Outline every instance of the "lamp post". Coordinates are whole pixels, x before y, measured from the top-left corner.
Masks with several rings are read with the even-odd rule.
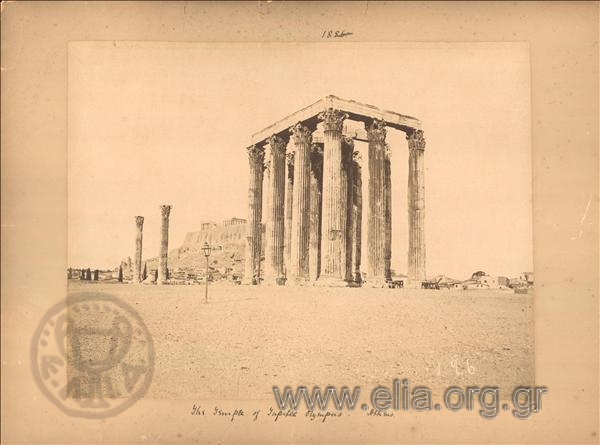
[[[206,265],[205,286],[205,305],[208,301],[208,283],[209,275],[208,277],[209,271],[209,257],[211,253],[211,248],[207,242],[205,242],[202,248],[204,255],[206,259]]]

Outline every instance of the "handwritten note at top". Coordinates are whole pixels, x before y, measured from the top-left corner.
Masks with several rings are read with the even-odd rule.
[[[330,30],[325,30],[322,35],[322,39],[341,38],[343,38],[349,36],[353,34],[352,32],[341,31],[337,30],[338,31]]]

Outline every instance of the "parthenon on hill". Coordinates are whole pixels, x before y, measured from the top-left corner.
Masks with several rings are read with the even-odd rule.
[[[344,286],[361,284],[362,190],[362,163],[358,152],[354,151],[354,140],[368,142],[368,219],[367,285],[383,287],[390,278],[391,242],[392,237],[390,148],[386,142],[387,128],[404,131],[409,148],[408,199],[409,233],[408,260],[408,276],[413,283],[425,280],[424,191],[424,156],[425,142],[419,119],[352,101],[328,96],[252,135],[248,149],[250,173],[248,196],[249,201],[245,266],[245,283],[258,283],[263,277],[266,284],[304,284]],[[265,196],[266,201],[265,260],[261,265],[263,179],[266,179]],[[348,131],[346,120],[364,123],[364,129]],[[288,142],[291,150],[286,154]]]

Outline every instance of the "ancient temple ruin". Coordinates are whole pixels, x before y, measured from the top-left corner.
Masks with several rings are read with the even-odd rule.
[[[323,99],[255,133],[248,148],[250,174],[245,266],[245,283],[260,283],[260,277],[267,283],[306,284],[343,286],[361,284],[361,240],[364,232],[361,225],[363,211],[368,212],[366,268],[368,285],[382,287],[390,279],[391,241],[392,237],[390,148],[386,142],[388,128],[406,133],[409,156],[408,201],[409,230],[408,271],[409,279],[416,283],[425,279],[424,190],[424,157],[425,141],[419,119],[328,95]],[[368,158],[365,167],[354,147],[354,140],[368,142]],[[368,198],[362,196],[362,168],[369,168]],[[265,260],[261,262],[262,222],[266,223]],[[364,124],[364,130],[347,130],[347,120]],[[266,199],[266,214],[262,215],[263,199]],[[263,180],[266,188],[263,197]],[[289,143],[291,150],[285,153]]]

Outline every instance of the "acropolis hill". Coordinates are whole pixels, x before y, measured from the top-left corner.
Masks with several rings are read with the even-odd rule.
[[[202,251],[202,246],[206,241],[212,248],[210,263],[211,267],[218,270],[224,267],[233,269],[233,273],[239,276],[243,271],[243,265],[246,230],[246,220],[234,217],[218,223],[210,221],[201,223],[200,231],[188,232],[181,246],[168,252],[168,261],[169,269],[173,274],[179,270],[191,273],[204,273],[206,260]],[[158,268],[158,256],[145,260],[148,273]]]

